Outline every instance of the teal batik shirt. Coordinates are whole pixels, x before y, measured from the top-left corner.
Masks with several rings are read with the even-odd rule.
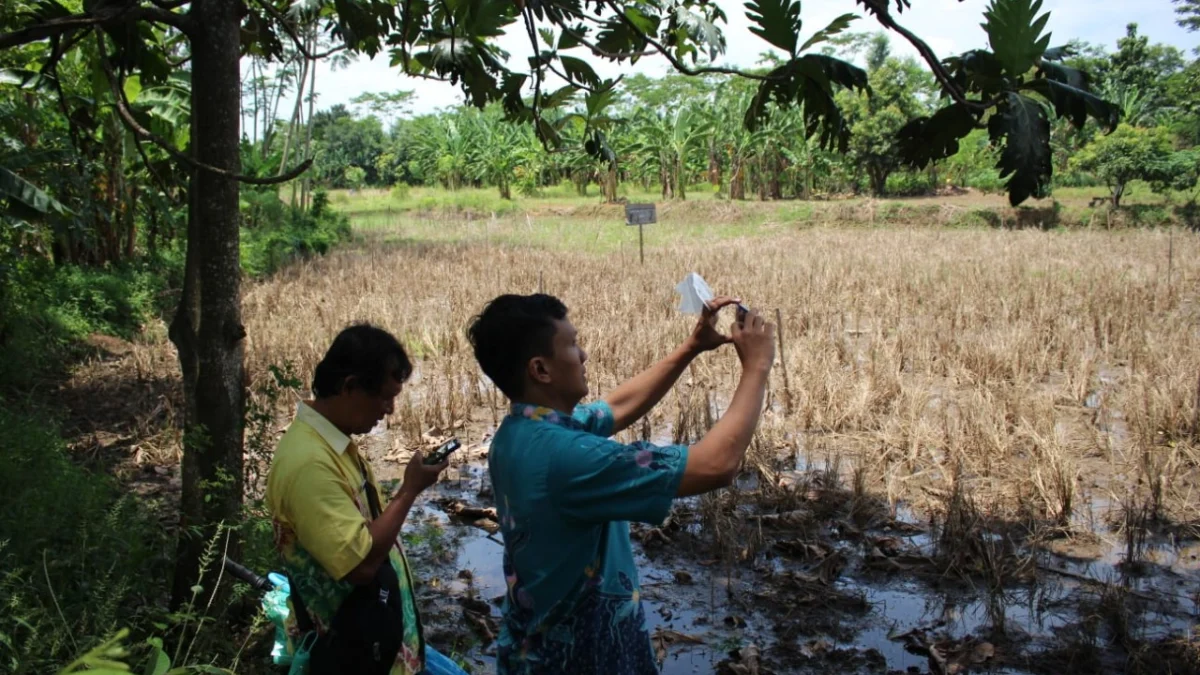
[[[657,446],[642,442],[626,445],[609,439],[614,427],[613,413],[604,401],[576,408],[572,415],[516,403],[494,436],[489,455],[489,467],[505,546],[504,569],[508,588],[498,646],[498,668],[500,675],[536,675],[556,673],[575,675],[628,675],[658,672],[640,599],[638,577],[631,547],[628,520],[658,525],[666,519],[684,473],[688,449],[684,446]]]

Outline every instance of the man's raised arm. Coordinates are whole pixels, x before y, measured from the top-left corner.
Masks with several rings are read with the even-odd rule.
[[[714,349],[730,342],[730,338],[718,332],[715,326],[717,314],[721,308],[736,303],[738,299],[722,296],[709,301],[693,332],[688,339],[668,356],[619,386],[603,398],[612,410],[614,421],[614,434],[631,426],[651,410],[668,392],[694,358],[704,352]]]

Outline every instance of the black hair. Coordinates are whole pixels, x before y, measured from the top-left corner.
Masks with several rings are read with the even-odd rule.
[[[412,365],[403,347],[394,336],[382,329],[366,323],[358,323],[347,327],[338,334],[315,370],[312,388],[316,399],[327,398],[341,394],[348,377],[353,377],[352,387],[361,389],[371,394],[380,393],[387,375],[399,383],[404,383],[412,374]]]
[[[563,302],[550,295],[536,294],[523,296],[510,294],[499,296],[488,303],[480,314],[474,318],[468,330],[468,337],[473,347],[475,357],[482,370],[507,397],[515,400],[524,394],[524,372],[530,359],[538,356],[549,357],[553,355],[553,339],[556,329],[553,321],[566,319],[568,309]]]

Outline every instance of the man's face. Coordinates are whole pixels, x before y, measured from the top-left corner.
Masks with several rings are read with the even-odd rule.
[[[585,363],[588,357],[585,351],[579,346],[577,330],[569,320],[555,320],[555,333],[552,340],[553,352],[551,357],[543,358],[544,366],[549,377],[548,383],[562,398],[581,400],[587,396],[589,387],[587,380]]]
[[[393,413],[395,399],[401,391],[403,385],[388,375],[378,393],[371,393],[360,387],[355,387],[347,393],[347,415],[351,422],[351,434],[364,434],[369,432],[385,417]]]

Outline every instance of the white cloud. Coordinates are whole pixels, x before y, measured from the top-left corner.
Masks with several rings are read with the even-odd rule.
[[[1175,24],[1172,0],[1045,0],[1043,10],[1052,12],[1048,27],[1056,45],[1077,38],[1115,49],[1116,40],[1124,35],[1126,23],[1139,22],[1141,32],[1156,42],[1165,42],[1189,51],[1200,42],[1200,35],[1187,33]],[[386,54],[371,60],[362,57],[348,68],[333,72],[327,62],[317,66],[318,109],[346,103],[365,91],[381,92],[407,88],[415,91],[414,112],[423,113],[464,102],[461,90],[449,84],[409,78],[389,66]],[[981,26],[986,0],[913,0],[912,8],[896,16],[897,21],[923,38],[940,57],[986,45],[986,36]],[[716,0],[730,18],[725,30],[728,52],[717,62],[743,66],[752,65],[769,46],[749,31],[741,0]],[[840,15],[861,9],[851,0],[810,0],[802,5],[805,37]],[[610,78],[626,71],[658,75],[668,72],[670,66],[662,57],[643,59],[633,67],[593,59],[598,74]],[[523,65],[532,51],[523,30],[502,37],[501,46],[511,53],[511,63]],[[916,56],[915,50],[897,35],[890,36],[897,54]],[[870,17],[864,17],[855,23],[851,30],[870,31],[881,29]]]

